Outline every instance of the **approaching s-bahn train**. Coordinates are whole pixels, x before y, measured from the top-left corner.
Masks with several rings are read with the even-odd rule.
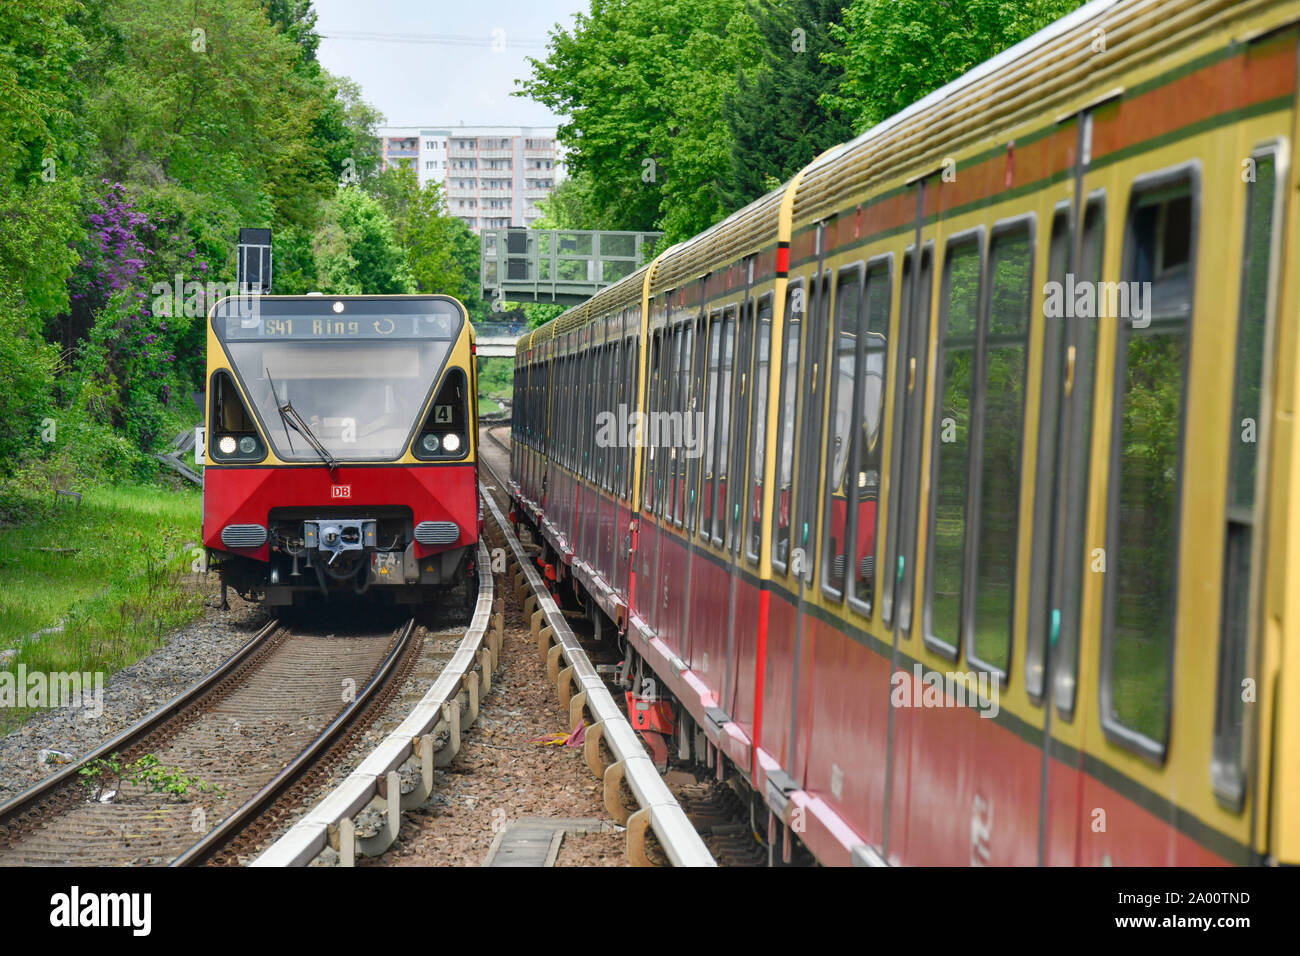
[[[686,754],[749,782],[779,847],[799,841],[822,863],[1122,865],[1300,862],[1300,277],[1297,66],[1300,62],[1300,4],[1291,0],[1096,0],[800,170],[792,180],[524,338],[517,353],[511,471],[515,514],[536,529],[557,585],[614,622],[638,675],[648,669],[673,712],[657,755]]]
[[[209,314],[203,541],[224,582],[249,599],[279,606],[368,593],[396,603],[417,605],[460,584],[468,607],[473,603],[473,556],[481,525],[476,474],[477,423],[474,333],[462,304],[448,296],[313,296],[236,296],[219,301]]]

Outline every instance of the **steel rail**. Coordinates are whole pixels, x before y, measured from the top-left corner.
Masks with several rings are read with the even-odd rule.
[[[415,630],[415,619],[411,618],[406,623],[400,636],[374,675],[352,702],[305,748],[251,797],[169,865],[176,867],[202,865],[218,852],[235,836],[265,811],[341,738],[352,723],[366,711],[372,699],[387,685],[408,647]]]
[[[265,625],[246,643],[230,657],[198,682],[69,766],[35,784],[0,806],[0,836],[6,826],[70,783],[75,783],[81,770],[94,762],[135,745],[190,708],[221,683],[232,676],[282,628],[280,622],[273,620]]]
[[[490,688],[491,671],[499,651],[500,617],[492,612],[495,601],[490,555],[480,540],[477,561],[479,592],[474,614],[457,649],[419,703],[401,723],[346,778],[249,865],[256,866],[306,866],[329,844],[339,850],[341,862],[350,866],[358,849],[367,854],[383,852],[397,836],[401,808],[426,800],[433,777],[433,767],[457,751],[462,728],[460,696],[468,697],[470,721],[476,716],[479,696]],[[352,818],[373,802],[381,802],[387,813],[385,827],[376,838],[356,837]],[[419,762],[423,781],[409,794],[401,794],[397,769],[413,757]],[[449,747],[435,753],[434,740],[439,726],[449,729]],[[484,670],[480,677],[474,674],[476,665]],[[488,638],[489,627],[496,629],[492,640]]]

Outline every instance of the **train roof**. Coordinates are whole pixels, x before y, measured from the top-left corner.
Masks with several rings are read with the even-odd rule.
[[[1137,60],[1154,61],[1221,27],[1228,17],[1241,17],[1243,7],[1264,9],[1264,0],[1093,0],[948,83],[846,143],[827,150],[787,182],[695,236],[666,249],[652,264],[651,294],[675,288],[706,273],[711,266],[760,250],[761,244],[777,235],[783,202],[795,182],[791,223],[813,222],[833,214],[850,198],[891,182],[902,185],[940,170],[942,162],[989,138],[1046,115],[1058,123],[1123,92],[1122,76]],[[644,282],[644,267],[549,323],[566,332],[639,296]]]

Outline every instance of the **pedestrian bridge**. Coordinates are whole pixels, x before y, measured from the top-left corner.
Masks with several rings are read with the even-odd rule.
[[[475,325],[476,340],[476,354],[480,357],[515,357],[518,338],[529,330],[524,323],[503,323],[479,323]]]
[[[630,274],[653,257],[655,247],[663,233],[651,232],[561,230],[543,230],[528,228],[483,230],[481,237],[481,287],[484,295],[498,310],[507,302],[541,302],[568,305],[581,304],[599,291]]]

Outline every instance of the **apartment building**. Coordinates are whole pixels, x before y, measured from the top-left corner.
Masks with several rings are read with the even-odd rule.
[[[563,176],[562,159],[557,152],[555,127],[458,126],[385,128],[379,131],[384,169],[401,163],[414,166],[421,187],[432,181],[443,183],[449,212],[461,218],[476,234],[485,229],[531,225],[540,215],[537,205]]]

